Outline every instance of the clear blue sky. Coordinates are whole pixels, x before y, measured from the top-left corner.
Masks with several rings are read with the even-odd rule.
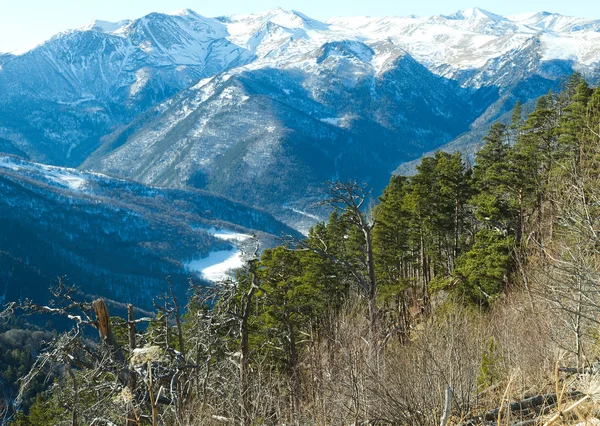
[[[259,12],[278,7],[300,11],[316,19],[325,20],[333,16],[355,16],[359,15],[378,16],[394,15],[403,16],[413,14],[421,16],[428,16],[440,13],[445,14],[475,6],[503,15],[507,15],[546,10],[569,15],[600,19],[600,2],[589,0],[505,0],[501,2],[494,0],[427,0],[423,1],[381,0],[215,0],[211,1],[189,0],[0,0],[0,52],[6,52],[28,48],[41,42],[61,31],[78,27],[94,19],[113,21],[136,18],[151,12],[170,12],[177,9],[189,8],[207,17],[239,13]]]

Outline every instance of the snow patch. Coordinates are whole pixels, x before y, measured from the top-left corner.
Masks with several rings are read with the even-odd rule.
[[[314,220],[318,222],[321,222],[322,220],[321,218],[313,214],[300,210],[296,208],[288,208],[292,211],[296,213]]]
[[[335,126],[339,126],[342,119],[344,118],[335,117],[333,118],[323,118],[319,120],[322,122]]]
[[[243,242],[253,237],[250,235],[237,232],[225,229],[218,229],[213,227],[206,229],[202,229],[216,238],[227,241]]]
[[[230,250],[211,251],[207,257],[192,261],[184,264],[184,267],[189,271],[196,272],[200,274],[202,278],[212,282],[216,282],[225,280],[229,278],[233,278],[235,270],[241,268],[244,264],[243,252],[237,247]],[[242,243],[253,237],[250,235],[226,229],[212,227],[210,228],[197,228],[208,233],[218,239],[235,243]]]
[[[100,20],[93,20],[87,24],[77,29],[83,31],[93,31],[106,33],[108,34],[116,32],[120,30],[131,23],[130,19],[117,22],[112,22]]]
[[[231,250],[226,250],[216,251],[209,253],[208,257],[189,262],[184,265],[187,270],[200,273],[202,278],[212,282],[222,281],[232,277],[235,270],[241,268],[244,264],[242,253],[238,248]]]
[[[87,181],[79,172],[72,169],[50,166],[34,163],[22,162],[11,157],[0,157],[0,167],[14,171],[27,171],[41,174],[46,180],[67,188],[78,191],[82,189],[86,185]]]

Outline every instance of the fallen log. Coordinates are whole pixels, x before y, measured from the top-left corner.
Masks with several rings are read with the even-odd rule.
[[[534,396],[512,403],[502,410],[509,410],[513,413],[524,412],[528,410],[533,410],[545,406],[550,406],[556,404],[558,399],[557,394],[553,393],[554,394],[538,395]],[[474,417],[461,423],[460,426],[475,426],[483,423],[497,420],[501,408],[496,408]],[[572,399],[583,395],[581,392],[575,391],[564,393],[563,397]],[[527,424],[526,422],[523,426]]]
[[[598,368],[592,367],[579,368],[569,367],[559,367],[557,371],[572,374],[593,374],[596,372],[598,372]]]

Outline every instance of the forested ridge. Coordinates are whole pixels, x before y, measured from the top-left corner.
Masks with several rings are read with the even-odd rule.
[[[472,166],[458,154],[438,153],[422,160],[414,176],[394,176],[372,208],[369,190],[356,182],[329,182],[321,204],[332,208],[328,221],[314,226],[305,239],[287,238],[279,247],[249,254],[251,258],[235,279],[208,288],[191,285],[189,301],[178,300],[168,279],[164,296],[157,295],[154,317],[139,317],[131,305],[127,318],[110,317],[105,302],[80,300],[76,289],[60,284],[52,290],[55,303],[44,307],[31,301],[8,304],[1,317],[42,314],[68,317],[74,326],[66,333],[55,333],[20,384],[21,394],[5,399],[6,421],[14,425],[78,425],[349,424],[378,425],[575,424],[598,415],[600,390],[596,373],[600,344],[599,324],[600,298],[600,88],[592,88],[578,75],[572,76],[560,94],[551,93],[539,99],[533,112],[525,117],[516,103],[511,122],[493,124]],[[50,373],[55,381],[34,400],[23,398],[29,386]],[[96,328],[101,338],[88,333]]]

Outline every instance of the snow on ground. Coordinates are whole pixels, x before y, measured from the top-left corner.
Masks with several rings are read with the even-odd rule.
[[[189,271],[198,272],[203,279],[214,282],[221,281],[231,277],[234,271],[242,267],[244,263],[242,256],[242,252],[238,249],[234,249],[230,250],[224,250],[211,252],[208,257],[192,261],[184,265]]]
[[[100,20],[94,20],[81,27],[77,30],[84,31],[95,31],[107,33],[112,33],[116,32],[132,22],[129,20],[125,20],[117,22],[112,22]]]
[[[339,126],[340,122],[341,122],[342,118],[336,117],[333,117],[329,118],[323,118],[319,121],[325,122],[323,123],[329,124],[335,126]]]
[[[11,170],[16,171],[20,170],[20,169],[15,162],[11,161],[11,157],[0,157],[0,167]]]
[[[230,250],[222,250],[209,253],[208,257],[192,261],[184,264],[187,270],[199,273],[203,279],[214,282],[221,281],[232,277],[235,270],[240,268],[244,265],[243,252],[237,247]],[[225,229],[218,229],[213,227],[206,229],[201,229],[219,239],[236,243],[241,243],[252,237],[249,235]]]
[[[225,229],[217,229],[213,227],[205,230],[205,231],[217,238],[222,240],[231,241],[242,242],[247,240],[251,238],[251,235],[240,233]]]
[[[322,222],[324,219],[318,216],[296,208],[292,207],[288,205],[283,205],[284,209],[296,213],[300,217],[296,216],[285,223],[291,226],[304,235],[308,236],[310,228],[317,224],[318,222]]]
[[[61,184],[65,185],[71,189],[76,190],[80,190],[84,186],[87,181],[79,176],[71,175],[59,172],[57,173],[55,172],[48,175],[55,179],[55,181]]]
[[[71,169],[21,161],[14,158],[6,156],[7,157],[0,157],[0,168],[9,169],[13,171],[26,171],[40,174],[48,181],[73,190],[81,190],[88,181],[78,171]]]

